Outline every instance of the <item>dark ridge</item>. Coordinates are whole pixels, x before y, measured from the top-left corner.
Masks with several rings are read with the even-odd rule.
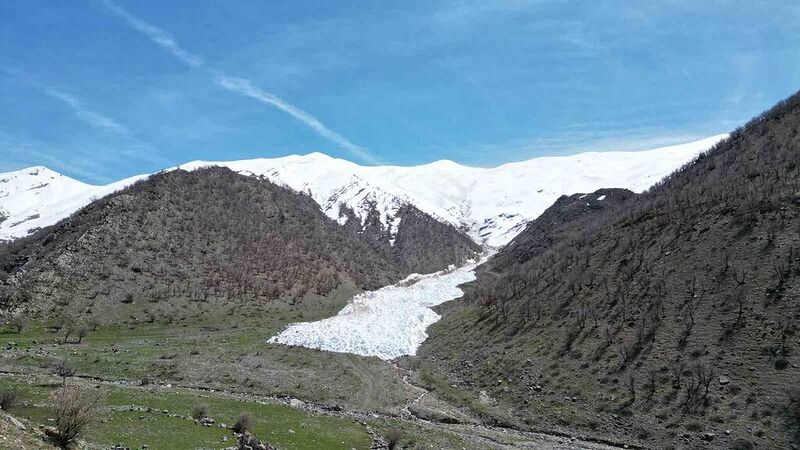
[[[344,226],[351,232],[362,237],[377,251],[393,261],[407,273],[432,273],[446,268],[452,264],[460,264],[473,257],[481,251],[481,247],[463,232],[450,225],[439,221],[410,204],[401,206],[396,216],[399,220],[399,229],[387,230],[381,222],[380,214],[373,204],[363,224],[349,208],[341,207],[342,214],[348,219]]]
[[[300,301],[307,295],[325,295],[340,286],[351,286],[357,289],[372,289],[391,283],[406,275],[406,270],[377,252],[367,243],[324,216],[312,198],[261,179],[239,175],[225,168],[209,168],[190,172],[180,170],[157,174],[89,205],[68,218],[29,237],[0,247],[0,301],[5,308],[24,300],[28,308],[44,314],[54,310],[92,308],[113,311],[116,305],[135,302],[156,304],[163,301],[173,308],[184,302],[265,302],[281,299],[293,302]]]
[[[495,410],[476,400],[464,401],[489,418],[523,427],[577,430],[583,434],[608,436],[654,448],[677,446],[713,448],[789,448],[800,436],[800,423],[789,409],[800,375],[800,343],[797,336],[800,310],[800,94],[795,93],[641,195],[626,194],[618,207],[595,210],[577,208],[574,196],[563,198],[495,257],[469,289],[464,301],[443,305],[443,319],[430,329],[431,338],[421,347],[422,367],[437,367],[475,398],[480,390],[499,403]]]

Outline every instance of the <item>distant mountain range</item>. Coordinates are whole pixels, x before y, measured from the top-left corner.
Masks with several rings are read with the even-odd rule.
[[[191,170],[208,166],[225,166],[240,174],[266,178],[273,182],[310,195],[326,215],[350,227],[366,229],[385,235],[392,246],[402,223],[400,211],[406,206],[412,206],[444,223],[466,231],[476,242],[493,246],[504,245],[521,232],[529,221],[535,219],[561,195],[579,192],[591,192],[604,187],[620,187],[640,193],[726,136],[718,135],[691,143],[638,152],[593,152],[564,157],[545,157],[488,168],[467,167],[448,160],[412,167],[388,166],[364,166],[318,153],[277,158],[219,162],[196,161],[181,165],[180,169]],[[149,176],[144,174],[101,186],[87,184],[39,166],[0,174],[0,240],[15,240],[67,217],[92,201],[119,190]]]

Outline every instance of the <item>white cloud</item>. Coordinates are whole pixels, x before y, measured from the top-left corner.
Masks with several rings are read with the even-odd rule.
[[[59,100],[68,105],[73,111],[77,117],[92,126],[101,129],[110,130],[126,136],[130,136],[130,132],[128,128],[113,119],[86,107],[80,100],[73,96],[63,92],[50,88],[46,88],[43,92],[51,97]]]
[[[249,80],[245,79],[221,75],[215,78],[215,82],[224,89],[255,99],[261,102],[275,107],[281,110],[310,127],[320,135],[337,144],[341,147],[358,157],[370,163],[377,163],[377,161],[367,150],[353,143],[341,135],[330,129],[312,115],[286,102],[273,94],[264,91],[253,85]]]
[[[132,15],[111,0],[101,0],[105,7],[116,15],[124,20],[129,26],[143,34],[184,62],[194,68],[198,68],[203,66],[204,62],[202,58],[192,54],[182,49],[172,37],[163,30],[144,21]]]
[[[329,128],[318,119],[309,113],[291,104],[280,98],[253,85],[251,81],[243,78],[232,77],[209,70],[216,84],[229,91],[252,98],[282,111],[300,121],[320,135],[364,161],[370,163],[378,163],[377,159],[366,149],[353,143],[343,136]],[[124,20],[129,26],[138,31],[169,52],[193,68],[200,68],[204,66],[204,59],[185,50],[165,31],[144,21],[128,12],[111,0],[101,0],[104,6],[116,15]]]

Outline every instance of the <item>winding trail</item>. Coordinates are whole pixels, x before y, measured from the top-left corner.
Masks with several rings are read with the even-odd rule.
[[[374,419],[399,420],[427,428],[450,432],[459,436],[474,448],[512,449],[521,448],[548,450],[617,450],[621,448],[637,449],[642,447],[609,442],[605,443],[568,436],[560,433],[538,432],[531,432],[485,425],[458,423],[441,423],[418,417],[411,413],[406,417],[372,411],[340,410],[324,405],[305,402],[300,406],[291,405],[291,397],[262,396],[257,394],[227,390],[218,390],[190,384],[165,384],[141,386],[138,381],[78,375],[66,378],[73,383],[103,385],[146,390],[161,389],[205,394],[212,392],[216,395],[238,401],[265,404],[279,404],[300,409],[312,414],[346,417],[361,422],[374,440],[372,449],[386,448],[382,440],[366,422]],[[0,369],[0,376],[11,375],[37,376],[55,383],[60,383],[61,379],[40,371],[17,371]],[[409,385],[425,392],[417,400],[429,392],[406,381]],[[408,404],[409,409],[416,402],[412,402]]]
[[[412,392],[418,390],[419,394],[411,400],[407,402],[405,406],[400,410],[409,417],[415,416],[411,409],[422,400],[423,397],[429,393],[429,391],[419,386],[413,384],[409,380],[411,373],[407,370],[394,363],[391,363],[394,369],[401,374],[400,378],[403,384],[408,387]]]

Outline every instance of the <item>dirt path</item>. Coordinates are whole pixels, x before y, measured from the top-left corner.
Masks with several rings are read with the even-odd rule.
[[[409,410],[407,415],[399,416],[375,412],[347,411],[332,410],[329,406],[304,403],[300,408],[310,413],[346,417],[363,422],[378,418],[392,420],[402,420],[431,430],[446,431],[458,435],[473,448],[509,449],[514,448],[532,448],[546,450],[584,449],[593,450],[612,450],[622,448],[622,445],[611,446],[603,444],[555,434],[527,432],[499,427],[471,424],[454,424],[440,423],[417,417]],[[194,393],[206,394],[213,391],[215,395],[240,401],[267,404],[283,404],[289,406],[292,399],[223,390],[213,390],[198,386],[174,384],[170,385],[153,385],[144,387],[139,385],[138,381],[105,379],[85,376],[75,376],[67,378],[73,383],[97,384],[137,389],[151,390],[155,387]],[[34,375],[49,379],[54,382],[61,381],[51,375],[37,372],[13,371],[0,371],[0,375]],[[366,386],[362,394],[365,401],[374,401],[381,392],[375,385]],[[414,385],[405,378],[404,383],[417,390],[418,396],[410,401],[406,408],[411,407],[429,392],[422,388]],[[362,369],[361,376],[369,377],[369,370],[363,371],[364,367],[354,363],[354,368]]]
[[[359,408],[365,410],[369,410],[374,408],[381,403],[381,390],[376,381],[380,375],[374,375],[367,364],[365,364],[362,358],[358,356],[347,354],[342,358],[360,380],[359,398],[354,403]]]
[[[401,367],[395,363],[391,363],[392,367],[400,374],[400,378],[402,382],[412,394],[411,398],[402,409],[402,412],[408,416],[415,416],[411,410],[411,409],[421,401],[429,392],[429,391],[419,386],[415,385],[408,380],[411,375],[410,371]]]

